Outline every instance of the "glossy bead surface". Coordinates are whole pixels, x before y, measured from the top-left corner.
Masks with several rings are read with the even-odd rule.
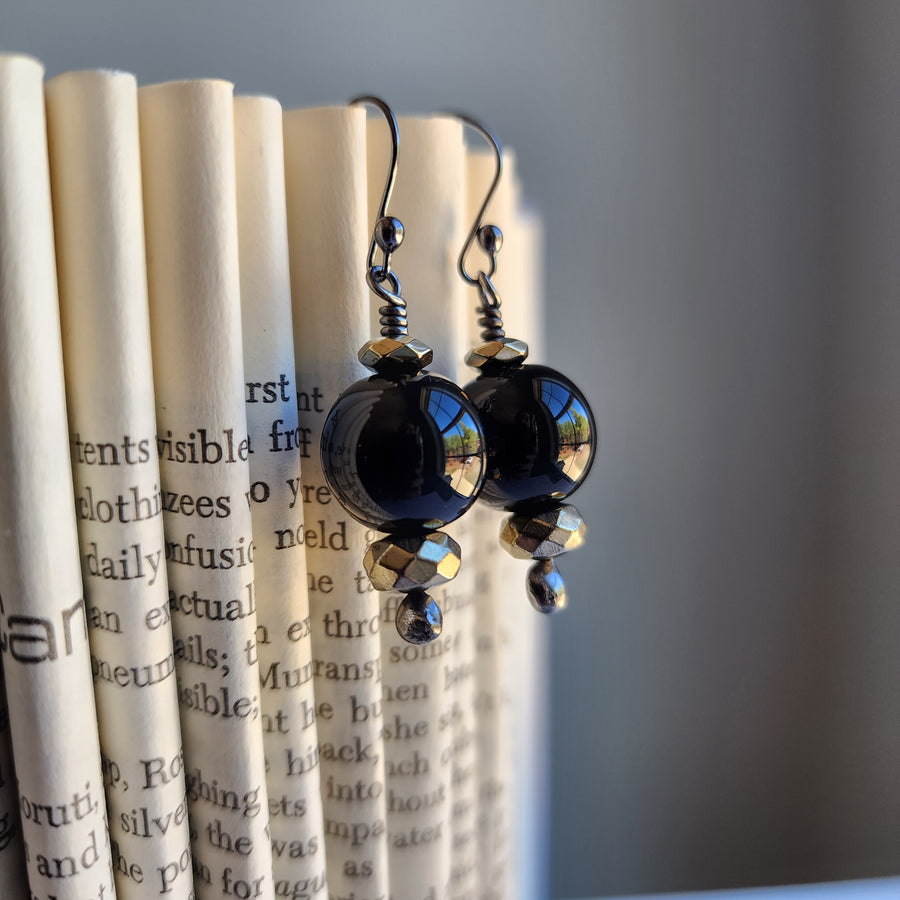
[[[568,600],[566,588],[562,577],[551,559],[546,559],[535,562],[529,569],[526,578],[526,587],[532,606],[538,611],[546,614],[550,614],[563,610],[567,606]]]
[[[523,365],[480,376],[464,388],[477,410],[484,432],[487,450],[486,476],[480,498],[490,505],[526,515],[557,504],[581,484],[589,472],[595,453],[596,431],[593,415],[583,394],[568,378],[551,368],[538,365]]]
[[[444,377],[428,373],[420,373],[411,378],[391,380],[379,374],[355,383],[336,401],[327,418],[322,434],[321,449],[323,468],[329,487],[351,516],[367,526],[390,533],[409,534],[434,530],[459,517],[473,504],[482,483],[484,466],[484,442],[476,411],[457,385]]]
[[[428,643],[436,639],[441,633],[443,624],[442,613],[436,602],[424,590],[418,589],[406,594],[398,607],[395,619],[395,626],[401,638],[409,643],[420,645]]]
[[[520,559],[548,559],[581,547],[584,542],[587,531],[586,525],[575,506],[563,504],[540,512],[533,516],[525,515],[512,516],[505,520],[501,529],[500,540],[501,545],[512,557]]]
[[[458,543],[445,533],[437,531],[422,535],[396,536],[381,539],[370,544],[364,557],[363,565],[373,587],[380,591],[407,591],[417,588],[429,588],[448,582],[458,574],[461,562],[461,549]]]

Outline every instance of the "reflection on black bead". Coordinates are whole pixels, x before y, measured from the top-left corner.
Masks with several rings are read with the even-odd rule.
[[[436,602],[423,589],[416,589],[406,594],[398,607],[395,622],[398,633],[406,642],[419,645],[431,642],[440,635],[443,623],[441,611]]]
[[[525,365],[480,377],[463,388],[478,410],[487,446],[487,469],[481,499],[490,505],[519,513],[531,513],[557,503],[576,489],[588,474],[595,452],[596,431],[592,413],[584,395],[568,378],[547,366]]]
[[[562,578],[552,559],[542,559],[533,564],[528,571],[526,579],[527,592],[533,607],[540,612],[550,615],[567,607],[568,598],[566,588]]]
[[[457,385],[442,376],[420,372],[412,378],[394,380],[378,375],[354,383],[334,404],[324,426],[321,444],[322,464],[329,486],[350,515],[367,526],[386,532],[409,534],[434,530],[459,517],[473,504],[482,482],[484,467],[484,439],[475,409]]]

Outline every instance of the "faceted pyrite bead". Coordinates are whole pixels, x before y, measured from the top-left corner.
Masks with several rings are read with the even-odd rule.
[[[483,342],[472,348],[466,356],[466,364],[483,372],[488,373],[501,369],[511,364],[519,366],[524,362],[528,354],[528,345],[523,341],[516,339],[504,337]]]
[[[413,374],[425,368],[433,361],[433,349],[417,339],[405,336],[400,338],[392,338],[382,337],[366,342],[358,353],[358,358],[363,365],[381,374],[390,375]]]
[[[588,527],[574,506],[563,505],[545,510],[532,516],[524,515],[511,516],[504,521],[500,537],[501,545],[514,557],[520,559],[547,559],[583,546]]]
[[[459,571],[461,560],[460,546],[447,533],[433,532],[428,534],[403,537],[384,538],[370,544],[364,558],[364,567],[373,586],[380,591],[409,591],[416,588],[428,588],[444,583],[454,578]]]
[[[442,614],[437,604],[424,590],[416,589],[406,594],[398,607],[395,623],[399,635],[409,643],[418,644],[428,643],[440,635],[442,628]]]
[[[529,514],[557,504],[577,489],[589,472],[595,453],[595,426],[591,410],[582,392],[565,375],[545,366],[511,364],[480,376],[464,388],[476,408],[484,431],[487,450],[486,474],[481,499],[490,505],[521,514]]]
[[[441,376],[420,372],[409,377],[391,378],[379,374],[356,382],[341,395],[329,413],[322,433],[321,452],[324,473],[331,489],[350,515],[367,526],[384,532],[409,535],[433,531],[463,514],[475,501],[483,479],[484,455],[483,435],[475,408],[457,384]]]
[[[526,580],[528,595],[533,607],[540,612],[548,614],[562,610],[566,607],[568,599],[564,582],[552,559],[540,559],[529,568]]]

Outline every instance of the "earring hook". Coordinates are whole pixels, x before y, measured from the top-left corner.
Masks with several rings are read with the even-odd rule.
[[[394,115],[390,107],[381,98],[371,95],[361,95],[350,100],[348,105],[370,105],[375,107],[382,113],[389,127],[391,142],[391,155],[389,169],[381,199],[367,259],[367,265],[374,275],[377,281],[382,281],[390,275],[390,256],[401,242],[403,235],[403,224],[397,219],[387,216],[387,209],[396,179],[398,164],[399,142],[399,129]],[[380,248],[384,254],[384,261],[380,267],[376,266],[375,261],[376,248]]]
[[[479,133],[490,145],[494,153],[496,164],[495,173],[486,195],[459,255],[457,265],[460,276],[468,283],[484,288],[484,279],[489,283],[496,271],[496,256],[502,244],[502,231],[496,226],[483,224],[487,209],[499,185],[503,171],[503,155],[500,143],[490,131],[478,120],[467,114],[456,111],[449,113]],[[476,238],[480,246],[490,258],[490,270],[473,277],[466,269],[466,258]]]
[[[388,124],[391,138],[391,158],[387,177],[374,227],[367,260],[366,282],[373,293],[386,304],[379,309],[382,336],[392,338],[400,338],[408,335],[408,322],[406,314],[406,303],[401,294],[402,289],[399,279],[390,266],[392,253],[401,245],[404,235],[404,226],[400,220],[387,214],[387,208],[395,182],[398,164],[399,140],[399,129],[393,112],[382,99],[371,95],[362,95],[349,100],[349,105],[373,105],[382,113]],[[376,249],[381,249],[383,256],[380,266],[375,261]]]

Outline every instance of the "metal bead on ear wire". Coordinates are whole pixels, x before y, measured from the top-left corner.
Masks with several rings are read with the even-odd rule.
[[[474,405],[458,386],[447,378],[424,371],[434,355],[430,347],[409,336],[406,309],[399,279],[390,267],[391,257],[403,241],[403,224],[386,213],[396,174],[399,139],[396,121],[389,107],[377,97],[364,96],[350,102],[376,105],[388,121],[392,138],[392,159],[368,256],[366,280],[371,290],[385,303],[380,309],[381,336],[365,343],[358,353],[360,361],[377,374],[352,384],[337,400],[326,418],[321,441],[322,466],[331,490],[353,519],[390,535],[369,545],[363,563],[372,584],[377,590],[405,592],[395,620],[399,635],[411,643],[425,644],[441,634],[442,611],[424,589],[452,580],[460,566],[460,545],[437,529],[461,516],[475,501],[484,477],[484,437]],[[382,252],[382,263],[375,264],[376,249]]]
[[[478,310],[482,341],[467,354],[466,363],[481,373],[464,388],[479,412],[487,447],[487,472],[480,500],[513,513],[503,524],[500,542],[513,557],[536,560],[527,573],[526,587],[533,606],[546,614],[566,607],[566,588],[554,562],[557,556],[582,545],[587,529],[575,506],[561,503],[583,483],[594,459],[596,426],[588,403],[581,390],[557,370],[545,366],[524,364],[529,351],[526,342],[505,336],[500,308],[501,302],[493,281],[503,234],[497,226],[481,223],[502,175],[502,150],[496,138],[476,119],[456,113],[463,122],[476,130],[493,146],[497,169],[491,186],[459,256],[458,267],[462,279],[478,288],[480,299]],[[490,260],[489,269],[470,276],[464,261],[475,239]]]

